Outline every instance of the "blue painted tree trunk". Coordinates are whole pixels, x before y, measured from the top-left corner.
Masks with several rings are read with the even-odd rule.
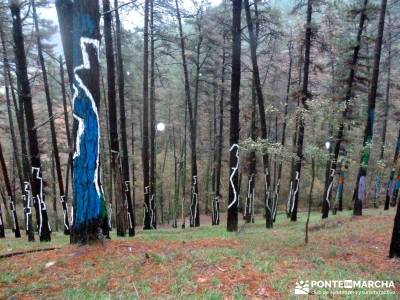
[[[98,109],[100,98],[99,75],[99,47],[100,41],[99,22],[100,18],[98,1],[84,0],[74,0],[72,11],[72,53],[73,81],[72,85],[73,99],[73,116],[77,123],[74,127],[75,149],[73,157],[73,219],[71,243],[88,243],[102,240],[108,233],[109,229],[106,205],[100,175],[100,129]]]

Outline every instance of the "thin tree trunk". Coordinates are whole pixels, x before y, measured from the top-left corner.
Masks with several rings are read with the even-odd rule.
[[[293,58],[292,56],[293,44],[291,40],[288,47],[289,57],[289,61],[288,78],[286,92],[283,121],[282,131],[281,144],[284,148],[286,141],[286,136],[287,120],[289,101],[291,86],[292,74]],[[277,180],[275,188],[275,197],[274,204],[275,204],[273,212],[273,217],[274,223],[276,219],[278,203],[279,203],[280,191],[282,172],[282,161],[279,162]]]
[[[268,137],[267,126],[265,113],[264,98],[260,78],[257,59],[256,46],[256,39],[255,34],[253,28],[253,24],[251,15],[249,2],[248,0],[244,0],[244,4],[246,13],[246,17],[250,43],[251,56],[253,71],[253,76],[258,102],[260,122],[261,132],[261,138],[265,141]],[[264,169],[265,185],[265,196],[264,201],[266,216],[266,228],[273,228],[273,217],[272,206],[270,202],[271,198],[271,173],[269,167],[269,155],[264,153],[263,158]]]
[[[155,32],[154,27],[154,0],[150,0],[150,100],[149,104],[150,108],[149,120],[150,132],[150,198],[152,209],[154,212],[153,224],[152,225],[155,229],[157,223],[156,196],[157,187],[156,182],[156,129],[155,94],[155,69],[154,36]],[[163,211],[161,211],[161,215],[163,215]],[[161,200],[162,194],[160,198]]]
[[[373,73],[372,71],[371,83],[368,95],[368,118],[364,133],[363,150],[361,157],[360,165],[357,177],[357,181],[353,196],[354,204],[353,214],[361,216],[362,212],[363,203],[365,199],[366,187],[366,178],[370,155],[370,153],[373,135],[373,131],[375,115],[375,108],[378,85],[380,64],[383,35],[387,2],[387,0],[382,0],[378,27],[378,31],[375,43]]]
[[[241,22],[242,0],[233,0],[232,5],[232,72],[231,78],[230,117],[230,136],[229,187],[228,212],[227,219],[227,232],[234,232],[238,230],[238,214],[239,192],[239,141],[239,131],[240,127],[239,122],[239,117],[240,113],[239,106],[241,71]]]
[[[118,0],[114,0],[115,13],[116,25],[116,48],[117,52],[118,90],[119,101],[120,117],[120,129],[121,139],[122,161],[122,173],[124,184],[124,188],[125,200],[128,206],[128,232],[129,236],[135,236],[135,217],[134,208],[132,204],[131,189],[129,170],[129,160],[127,140],[126,127],[125,95],[125,86],[124,73],[122,52],[121,39],[121,24],[119,16],[118,5]]]
[[[215,175],[215,193],[213,201],[213,212],[212,225],[219,225],[220,221],[219,204],[221,197],[220,186],[221,188],[221,179],[222,155],[223,143],[224,113],[224,109],[225,87],[225,74],[226,54],[225,45],[226,41],[226,37],[224,34],[223,38],[222,61],[221,75],[220,90],[219,113],[219,124],[218,141],[217,156]]]
[[[391,168],[389,179],[386,190],[386,194],[385,201],[384,210],[388,210],[390,202],[395,202],[393,201],[398,196],[395,193],[396,185],[396,181],[397,181],[395,177],[397,168],[398,166],[398,162],[400,154],[400,129],[399,127],[399,131],[396,144],[395,152]]]
[[[308,87],[309,77],[310,60],[311,40],[312,30],[311,26],[313,4],[313,0],[308,0],[307,7],[307,17],[306,28],[305,45],[304,66],[304,70],[302,92],[302,104],[305,109],[308,109],[307,100],[309,97]],[[298,159],[295,164],[295,169],[296,175],[294,183],[293,208],[291,211],[291,221],[297,221],[297,215],[299,196],[299,191],[301,170],[302,166],[303,154],[303,147],[305,128],[304,120],[304,116],[300,115],[299,120],[298,136],[297,145],[297,155]]]
[[[185,93],[189,119],[190,136],[191,146],[191,194],[190,217],[190,227],[196,227],[200,226],[200,216],[199,207],[198,188],[197,161],[196,144],[196,131],[195,116],[192,105],[190,90],[189,76],[188,74],[186,58],[185,49],[185,40],[183,34],[182,22],[180,12],[178,0],[175,0],[177,17],[179,30],[180,41],[182,61],[185,85]]]
[[[19,96],[22,103],[23,101],[26,123],[28,130],[28,134],[30,158],[32,170],[31,184],[33,199],[36,211],[37,220],[40,239],[42,241],[51,241],[51,229],[48,221],[47,210],[43,190],[43,181],[41,169],[40,153],[39,150],[33,110],[30,84],[28,76],[23,34],[22,29],[22,23],[20,13],[20,4],[16,1],[10,1],[10,7],[13,23],[13,30],[14,48],[17,71],[17,77],[19,84]]]
[[[392,44],[391,39],[392,41],[391,26],[391,19],[388,11],[388,21],[389,19],[388,28],[388,37],[387,46],[388,50],[387,65],[387,76],[386,91],[384,107],[384,113],[382,134],[380,154],[380,161],[384,161],[384,155],[386,143],[387,126],[389,114],[390,97],[391,79],[391,74],[392,48]],[[375,184],[374,205],[375,209],[379,207],[379,200],[381,191],[382,179],[383,172],[380,170],[378,170],[378,174],[376,176]]]
[[[54,160],[55,164],[60,196],[61,203],[63,208],[63,212],[64,234],[68,235],[70,232],[70,230],[67,207],[66,205],[64,185],[62,174],[61,165],[59,154],[57,136],[55,128],[53,112],[52,103],[49,86],[48,82],[47,71],[45,64],[42,50],[42,46],[39,29],[38,18],[36,11],[36,5],[34,0],[31,0],[32,12],[35,26],[38,55],[40,65],[42,73],[45,94],[48,112],[48,116],[50,120],[49,124],[50,124],[51,137],[53,150]]]
[[[345,103],[345,109],[342,116],[344,120],[347,116],[348,110],[348,106],[349,102],[353,96],[353,87],[355,79],[356,71],[356,67],[358,62],[360,49],[361,49],[361,41],[364,29],[364,25],[367,17],[366,15],[367,11],[368,0],[364,0],[363,6],[360,13],[360,17],[357,35],[356,40],[356,44],[354,48],[351,62],[349,76],[347,80],[346,92],[344,101]],[[334,155],[331,161],[331,169],[330,176],[326,177],[324,193],[323,199],[322,218],[328,218],[331,200],[332,189],[332,185],[335,173],[337,167],[338,159],[344,135],[345,125],[343,120],[339,125],[339,129],[336,138],[337,142],[336,143],[333,151]],[[339,179],[340,184],[344,183],[344,176]],[[342,203],[342,198],[340,194],[339,201],[335,201],[335,203]],[[335,206],[334,211],[338,210]],[[341,187],[343,190],[343,185]]]
[[[316,159],[312,158],[312,167],[311,165],[312,171],[312,177],[309,194],[308,205],[308,211],[306,223],[305,228],[305,244],[308,244],[309,238],[309,223],[311,214],[312,202],[312,195],[314,186],[315,176],[315,160]]]
[[[112,13],[104,13],[104,34],[106,55],[107,67],[107,78],[108,106],[110,135],[111,157],[111,166],[113,177],[115,198],[117,234],[119,236],[125,236],[127,227],[127,213],[125,197],[125,186],[122,178],[121,161],[119,145],[117,113],[115,78],[115,70],[114,51],[112,33]],[[103,0],[103,12],[106,12],[110,11],[110,0]]]
[[[1,144],[0,145],[0,164],[6,189],[8,199],[10,208],[11,209],[13,225],[13,230],[16,238],[20,238],[21,237],[18,219],[16,210],[15,199],[13,195],[11,186],[5,161]],[[3,227],[3,233],[4,231],[4,225]],[[1,229],[1,224],[0,226],[0,231]],[[1,222],[2,224],[3,226],[3,222]]]

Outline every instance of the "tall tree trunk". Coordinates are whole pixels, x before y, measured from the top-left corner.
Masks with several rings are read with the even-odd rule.
[[[230,136],[229,185],[228,213],[227,218],[227,232],[233,232],[238,230],[238,214],[239,192],[239,142],[240,132],[239,117],[240,113],[239,102],[240,92],[241,70],[241,22],[242,0],[233,0],[232,5],[232,66],[230,108]]]
[[[16,210],[16,206],[15,199],[12,192],[11,183],[8,174],[1,144],[0,145],[0,164],[6,189],[8,199],[10,208],[11,209],[13,225],[13,230],[16,238],[20,238],[21,237],[18,219]],[[4,225],[2,221],[1,219],[0,232],[3,225],[3,233],[4,231]]]
[[[221,73],[220,92],[219,110],[218,143],[216,158],[215,183],[215,193],[213,201],[213,212],[212,225],[219,225],[220,221],[219,203],[221,198],[221,194],[220,190],[221,184],[222,154],[223,144],[224,112],[225,85],[225,81],[226,47],[225,49],[226,37],[224,33],[223,38],[222,61]]]
[[[366,179],[372,141],[375,115],[375,108],[378,85],[380,64],[382,43],[383,37],[387,0],[382,0],[377,35],[375,43],[374,56],[374,61],[371,82],[368,97],[368,115],[367,122],[364,133],[363,150],[361,157],[360,165],[357,177],[357,181],[353,195],[354,205],[353,214],[361,216],[362,212],[363,203],[365,199]]]
[[[249,170],[248,170],[247,193],[245,203],[244,214],[244,218],[247,223],[254,222],[253,218],[254,214],[253,209],[254,205],[255,191],[256,169],[257,158],[256,157],[256,153],[253,149],[249,154],[248,161],[248,166]],[[250,134],[250,138],[254,141],[256,141],[256,111],[257,113],[256,102],[257,98],[255,90],[255,82],[253,74],[252,89],[252,104]]]
[[[125,196],[124,189],[125,191],[125,186],[123,182],[121,161],[119,145],[117,113],[115,78],[115,70],[114,51],[112,33],[112,15],[110,11],[110,0],[103,0],[104,29],[104,33],[107,67],[107,91],[109,120],[110,136],[111,167],[113,176],[115,198],[117,234],[119,236],[125,236],[127,227],[127,216]]]
[[[148,230],[153,228],[154,221],[155,217],[155,212],[153,209],[152,200],[150,197],[151,190],[150,192],[149,155],[149,62],[149,5],[151,0],[145,0],[144,19],[144,39],[143,82],[143,121],[142,130],[143,134],[142,155],[143,172],[144,194],[144,229]]]
[[[312,18],[313,0],[308,0],[307,7],[307,17],[306,28],[305,43],[304,66],[304,70],[302,92],[302,99],[301,99],[303,107],[306,109],[308,108],[307,101],[309,97],[308,87],[309,77],[310,60],[311,40],[312,30],[311,25]],[[297,221],[297,215],[299,196],[299,191],[301,170],[302,166],[303,154],[303,147],[305,128],[304,120],[304,116],[300,115],[299,120],[298,136],[297,145],[297,155],[298,159],[295,164],[295,169],[296,175],[294,183],[293,208],[291,211],[291,221]]]
[[[259,111],[260,122],[261,132],[261,138],[265,141],[268,137],[267,126],[266,122],[264,98],[262,90],[257,59],[256,46],[256,38],[253,27],[253,23],[251,15],[249,2],[248,0],[244,0],[244,3],[246,14],[247,25],[249,34],[251,57],[252,62],[254,83],[256,91],[258,103]],[[266,217],[266,228],[273,228],[273,216],[271,198],[271,174],[269,166],[269,155],[264,153],[263,158],[264,171],[265,183],[265,194],[264,201]]]
[[[284,148],[286,141],[286,136],[287,120],[289,101],[290,94],[291,88],[292,73],[293,59],[292,55],[293,47],[293,43],[291,40],[288,47],[289,61],[288,78],[286,90],[286,96],[285,101],[283,121],[282,131],[281,144]],[[280,161],[278,167],[278,174],[275,188],[274,203],[275,205],[273,211],[273,220],[275,221],[276,219],[278,203],[279,203],[280,191],[282,172],[282,161]]]
[[[98,111],[100,102],[99,47],[100,41],[99,22],[100,18],[98,1],[76,0],[65,10],[58,10],[60,24],[63,24],[60,15],[62,15],[65,27],[73,30],[64,31],[65,36],[63,40],[64,54],[66,58],[68,73],[71,73],[71,80],[73,96],[73,114],[77,124],[74,128],[75,149],[73,157],[73,192],[74,196],[73,207],[73,221],[71,235],[71,243],[80,243],[85,244],[102,240],[109,230],[106,204],[100,174],[100,127]],[[72,42],[65,44],[66,40]]]
[[[381,142],[380,157],[380,161],[384,161],[384,155],[386,144],[386,140],[387,126],[389,114],[390,97],[391,79],[391,72],[392,50],[392,44],[391,23],[391,19],[388,11],[388,36],[387,47],[388,51],[387,64],[387,74],[386,91],[384,107],[384,113],[382,135]],[[378,170],[375,180],[374,208],[379,208],[379,200],[381,191],[383,170]]]
[[[156,191],[157,187],[156,182],[156,123],[155,100],[155,63],[154,36],[155,32],[154,27],[154,0],[150,0],[150,65],[150,104],[149,102],[150,108],[149,120],[150,132],[150,198],[152,209],[154,212],[153,224],[152,225],[155,229],[157,222],[156,197]],[[161,215],[163,215],[163,211],[161,209]]]
[[[70,130],[68,110],[66,90],[65,84],[64,67],[63,59],[60,54],[59,62],[61,90],[62,96],[63,107],[64,115],[64,119],[67,139],[68,147],[68,158],[66,174],[65,183],[65,191],[64,195],[65,195],[63,203],[62,202],[63,211],[68,212],[68,200],[69,182],[69,178],[72,161],[73,157],[72,158],[73,148]],[[63,216],[66,217],[66,215]]]
[[[6,100],[8,117],[9,121],[12,144],[14,157],[18,171],[18,175],[20,183],[21,192],[23,191],[24,185],[23,173],[20,158],[20,154],[18,150],[17,140],[15,131],[13,118],[12,114],[10,94],[10,80],[7,73],[8,59],[6,50],[4,33],[0,24],[0,37],[2,46],[3,64],[3,74]],[[16,112],[19,107],[15,107]]]
[[[353,87],[355,79],[356,72],[360,49],[361,49],[361,41],[364,29],[364,25],[367,17],[367,10],[368,0],[364,0],[362,10],[361,8],[358,30],[356,40],[356,44],[354,48],[350,66],[350,70],[346,88],[344,101],[345,103],[345,109],[342,116],[343,120],[340,124],[338,132],[336,138],[337,141],[334,147],[333,156],[331,163],[331,170],[330,175],[326,177],[324,193],[322,205],[322,218],[327,218],[329,214],[329,210],[331,206],[331,201],[332,187],[333,181],[337,166],[342,140],[343,142],[345,126],[344,120],[347,116],[348,112],[348,106],[349,102],[353,96]],[[339,175],[339,184],[345,184],[344,183],[344,177]],[[334,202],[338,204],[341,203],[341,195],[339,195],[339,201]],[[343,190],[343,185],[339,186]],[[338,210],[335,206],[334,211]]]
[[[114,0],[115,15],[116,23],[116,39],[117,61],[118,83],[119,108],[120,110],[120,126],[122,158],[122,173],[124,184],[124,188],[125,200],[128,206],[128,232],[129,236],[135,236],[135,217],[134,208],[132,204],[131,189],[129,169],[129,160],[127,140],[126,127],[125,95],[125,84],[122,51],[121,41],[122,37],[121,26],[118,7],[118,0]]]
[[[31,3],[33,16],[36,34],[36,38],[38,54],[39,61],[42,73],[45,94],[48,111],[48,115],[50,122],[50,128],[54,159],[55,164],[58,183],[60,195],[60,200],[62,205],[63,211],[64,234],[68,235],[70,233],[70,229],[66,201],[65,197],[64,184],[62,175],[61,164],[59,156],[58,144],[54,121],[52,102],[50,93],[46,68],[42,50],[42,46],[39,29],[38,18],[36,11],[36,5],[34,0],[31,0]]]
[[[22,29],[22,23],[20,13],[20,3],[17,1],[10,1],[10,7],[13,23],[13,30],[14,48],[17,72],[16,70],[19,89],[19,96],[24,106],[25,117],[28,130],[28,134],[30,158],[32,170],[31,185],[34,204],[35,205],[40,241],[51,241],[51,231],[49,221],[48,223],[47,209],[43,192],[43,182],[39,149],[38,144],[33,110],[30,84],[28,76],[23,34]]]
[[[178,22],[180,41],[182,61],[185,85],[185,92],[187,107],[189,118],[190,137],[191,145],[191,194],[190,217],[190,227],[196,227],[200,226],[200,219],[198,187],[197,163],[196,142],[196,131],[195,116],[192,104],[190,90],[189,74],[188,74],[186,58],[185,49],[185,41],[183,33],[182,23],[179,6],[178,0],[175,0],[177,18]]]

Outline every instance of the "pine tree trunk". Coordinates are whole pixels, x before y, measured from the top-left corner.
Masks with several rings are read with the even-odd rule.
[[[200,216],[199,207],[198,188],[197,164],[196,141],[196,133],[195,114],[193,109],[190,91],[190,86],[189,77],[186,60],[185,47],[185,40],[183,34],[182,22],[180,12],[178,0],[175,0],[177,18],[178,22],[180,41],[182,61],[185,85],[185,91],[186,101],[189,118],[190,139],[191,145],[191,194],[190,217],[190,227],[196,227],[200,226]]]
[[[299,119],[299,123],[297,145],[297,155],[298,159],[295,163],[295,174],[293,201],[293,208],[291,211],[291,221],[297,221],[297,215],[299,196],[299,191],[301,171],[302,166],[303,154],[303,147],[305,128],[304,120],[304,116],[300,115]],[[307,104],[307,100],[309,96],[308,88],[309,76],[310,59],[311,41],[312,30],[311,26],[313,4],[313,0],[308,0],[307,7],[307,17],[306,30],[305,43],[304,66],[304,70],[302,92],[302,104],[305,109],[308,108]]]
[[[375,116],[375,107],[377,94],[379,75],[381,52],[385,19],[387,0],[382,0],[378,27],[378,31],[375,43],[374,56],[374,63],[370,87],[368,95],[368,114],[367,123],[364,132],[363,150],[361,156],[360,167],[358,172],[356,185],[353,196],[354,204],[353,214],[360,216],[362,215],[362,209],[366,191],[366,179],[372,141]]]
[[[48,221],[47,210],[43,190],[43,180],[42,176],[40,156],[37,138],[37,133],[35,127],[35,122],[33,110],[30,84],[28,76],[23,34],[22,29],[22,23],[20,13],[20,5],[18,1],[10,1],[10,7],[13,23],[13,30],[14,48],[17,72],[16,72],[18,81],[20,102],[23,102],[27,129],[28,127],[28,135],[30,158],[32,170],[31,185],[33,200],[35,207],[37,219],[39,235],[41,241],[51,241],[51,229]]]
[[[284,111],[281,142],[282,147],[284,147],[286,143],[286,139],[287,119],[290,93],[291,89],[292,72],[293,60],[292,54],[293,48],[293,44],[291,40],[288,47],[289,59],[288,79],[287,84]],[[278,167],[278,173],[277,180],[275,188],[274,202],[275,206],[273,212],[273,219],[275,223],[277,212],[277,208],[279,203],[280,191],[282,172],[282,161],[280,161]]]
[[[233,16],[232,21],[232,64],[230,110],[230,149],[229,172],[229,193],[227,219],[227,232],[234,232],[238,230],[238,214],[239,192],[239,131],[240,127],[239,122],[239,117],[240,113],[239,106],[241,71],[241,22],[242,0],[233,0],[232,5],[232,12]]]
[[[249,34],[251,57],[253,72],[254,83],[256,91],[258,103],[261,131],[261,138],[265,141],[268,137],[267,124],[266,122],[264,98],[262,90],[257,59],[256,47],[257,43],[254,31],[249,2],[248,0],[244,0],[244,4],[246,13],[247,26]],[[273,215],[271,199],[271,175],[269,163],[269,155],[265,154],[263,157],[264,170],[265,184],[265,196],[264,201],[266,217],[266,228],[273,228]]]
[[[348,111],[348,105],[353,95],[353,86],[355,81],[356,69],[359,57],[359,53],[361,48],[361,41],[364,29],[364,25],[367,17],[366,15],[367,11],[368,0],[364,0],[363,6],[361,10],[359,23],[357,35],[356,40],[356,44],[354,48],[351,62],[349,76],[347,80],[346,93],[344,101],[345,103],[345,109],[341,118],[345,119],[347,115]],[[334,147],[333,156],[331,163],[331,170],[330,175],[326,177],[324,193],[323,200],[322,214],[322,218],[327,218],[329,214],[330,205],[331,201],[332,187],[333,181],[337,166],[342,140],[343,142],[344,132],[345,126],[343,121],[339,124],[339,129],[336,138],[337,141]],[[339,184],[344,184],[344,177],[339,176]],[[340,201],[335,201],[335,203],[342,203],[342,194],[339,198]],[[340,189],[343,189],[343,185],[341,185]],[[335,206],[334,211],[338,210]]]
[[[125,86],[124,73],[122,51],[121,41],[122,37],[121,28],[121,24],[119,16],[118,5],[118,0],[114,0],[115,15],[116,23],[116,42],[117,58],[118,86],[119,105],[120,113],[120,129],[121,139],[122,161],[122,173],[124,184],[124,188],[125,200],[128,206],[128,232],[129,236],[135,236],[135,217],[134,208],[132,205],[131,189],[129,169],[129,160],[127,140],[126,127],[125,95]]]
[[[142,132],[143,136],[142,153],[143,174],[144,194],[144,229],[148,230],[153,228],[155,213],[153,209],[152,200],[155,200],[150,198],[150,184],[149,163],[150,159],[149,154],[149,10],[150,0],[145,0],[144,21],[144,43],[143,76],[143,122],[142,126],[143,128]]]
[[[31,0],[32,12],[35,26],[38,55],[40,65],[42,73],[45,94],[48,111],[48,116],[50,120],[50,127],[52,144],[55,164],[58,183],[60,195],[60,200],[62,205],[63,211],[63,218],[64,234],[68,235],[70,231],[69,221],[65,195],[64,184],[62,175],[61,164],[59,156],[58,144],[54,121],[53,110],[48,81],[47,72],[42,51],[42,46],[39,29],[38,21],[38,17],[36,12],[36,8],[35,1]]]
[[[384,210],[388,210],[389,208],[389,204],[392,202],[397,195],[394,194],[396,187],[396,181],[397,181],[395,177],[397,168],[398,166],[398,162],[400,154],[400,129],[399,127],[399,131],[396,144],[395,152],[393,160],[389,177],[389,180],[387,184],[385,201]]]
[[[223,35],[222,63],[221,73],[220,92],[219,111],[219,115],[218,138],[216,159],[215,182],[215,193],[213,201],[213,212],[212,225],[219,225],[220,221],[219,203],[221,198],[221,194],[220,190],[221,184],[221,178],[222,156],[223,143],[224,113],[224,109],[225,87],[225,80],[226,48],[225,50],[226,37],[227,36]]]
[[[110,5],[110,0],[103,0],[104,29],[104,33],[107,67],[107,93],[108,105],[110,136],[111,166],[113,177],[115,198],[117,234],[119,236],[125,236],[127,227],[127,211],[125,195],[125,185],[122,178],[121,159],[119,145],[117,113],[115,78],[115,70],[114,51],[112,33],[112,17]]]
[[[150,109],[149,119],[150,135],[150,198],[152,209],[154,211],[153,224],[152,223],[153,228],[156,228],[157,221],[156,198],[156,191],[157,187],[156,182],[156,124],[155,99],[155,63],[154,36],[155,32],[154,27],[154,0],[150,0],[150,65],[150,103],[149,101]],[[164,214],[161,208],[161,216]],[[160,198],[162,198],[162,194]]]
[[[3,175],[3,179],[5,184],[7,195],[12,215],[13,226],[12,228],[16,238],[20,238],[21,237],[18,219],[16,210],[16,206],[15,199],[13,195],[10,180],[8,174],[1,144],[0,145],[0,162],[1,170]],[[1,219],[0,230],[4,231],[4,225]]]
[[[73,207],[73,221],[71,235],[71,243],[80,243],[85,244],[94,242],[104,239],[108,234],[109,229],[106,204],[100,176],[100,126],[98,113],[100,100],[99,69],[99,59],[98,55],[100,40],[99,24],[100,18],[98,2],[86,0],[75,0],[70,8],[72,18],[65,21],[73,31],[65,31],[67,36],[70,32],[73,37],[64,37],[63,41],[71,39],[70,45],[64,43],[68,72],[72,71],[73,113],[78,126],[74,126],[75,149],[73,159],[73,192],[74,196]],[[74,55],[70,66],[67,53],[72,50]],[[58,14],[64,17],[69,12],[60,10]],[[72,45],[72,49],[66,48]]]

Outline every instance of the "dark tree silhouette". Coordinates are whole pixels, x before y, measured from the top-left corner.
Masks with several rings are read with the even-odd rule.
[[[19,90],[18,96],[23,103],[26,123],[28,134],[29,147],[31,168],[32,168],[31,179],[32,198],[35,207],[40,241],[51,241],[51,229],[48,221],[47,210],[43,189],[43,181],[41,167],[41,163],[36,131],[34,114],[32,104],[31,90],[28,75],[24,41],[20,11],[20,2],[14,0],[10,2],[10,7],[13,23],[13,33],[15,60],[17,71],[16,70]]]
[[[230,108],[230,145],[229,176],[229,193],[228,206],[227,227],[227,231],[233,232],[238,230],[238,213],[239,191],[239,132],[240,128],[239,121],[239,106],[241,71],[241,22],[242,0],[232,0],[232,12],[233,16],[232,21],[232,62],[231,85]]]

